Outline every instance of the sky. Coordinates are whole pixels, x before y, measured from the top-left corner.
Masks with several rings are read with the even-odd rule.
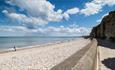
[[[90,32],[92,28],[93,27],[99,24],[104,16],[108,15],[109,12],[115,10],[115,0],[0,0],[0,36],[76,36],[89,35]]]

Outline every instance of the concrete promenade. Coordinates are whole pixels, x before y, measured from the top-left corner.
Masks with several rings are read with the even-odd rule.
[[[92,40],[92,42],[80,50],[78,51],[67,59],[61,63],[53,67],[51,70],[96,70],[97,67],[95,66],[97,66],[95,60],[96,62],[97,57],[96,59],[97,53],[97,42],[94,38],[94,40]]]

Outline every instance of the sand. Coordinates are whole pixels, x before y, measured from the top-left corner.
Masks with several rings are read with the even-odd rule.
[[[99,40],[100,45],[99,48],[99,56],[100,54],[99,59],[100,57],[99,62],[100,62],[99,66],[100,70],[115,70],[115,43],[107,40]]]
[[[90,40],[81,38],[81,39],[70,41],[62,43],[59,43],[51,45],[47,45],[42,47],[43,46],[39,47],[35,47],[30,49],[26,49],[13,52],[5,53],[0,54],[0,70],[49,70],[56,65],[60,63],[69,57],[73,54],[81,49],[89,43],[90,43]]]
[[[104,60],[104,63],[106,59],[107,60],[108,58],[108,61],[112,63],[111,64],[113,63],[111,61],[109,61],[109,58],[115,58],[115,50],[114,49],[110,49],[105,47],[99,46],[100,53],[100,57],[101,65],[100,64],[101,70],[114,70],[106,66],[103,62]],[[106,64],[110,64],[110,63],[108,63]],[[115,65],[113,65],[113,66],[114,66]],[[113,64],[114,62],[115,63],[114,61]]]

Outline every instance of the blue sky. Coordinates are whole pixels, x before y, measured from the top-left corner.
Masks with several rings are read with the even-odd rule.
[[[0,36],[45,36],[73,36],[88,35],[90,32],[93,26],[95,26],[100,23],[101,19],[110,12],[110,11],[115,10],[115,0],[0,0]]]

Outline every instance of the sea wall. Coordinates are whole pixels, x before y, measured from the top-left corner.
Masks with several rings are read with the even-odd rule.
[[[95,39],[91,42],[93,43],[91,44],[89,49],[84,55],[77,63],[72,69],[73,70],[96,70],[97,66],[96,67],[97,54],[97,41]]]
[[[53,67],[51,70],[96,70],[97,66],[96,67],[97,53],[97,41],[98,40],[94,39],[90,42],[92,43],[90,43],[85,47],[71,56],[71,57],[67,59],[61,63]]]
[[[115,11],[110,11],[112,12],[108,12],[110,13],[104,17],[103,18],[100,24],[94,27],[93,28],[90,34],[91,37],[100,38],[111,39],[115,39]]]

